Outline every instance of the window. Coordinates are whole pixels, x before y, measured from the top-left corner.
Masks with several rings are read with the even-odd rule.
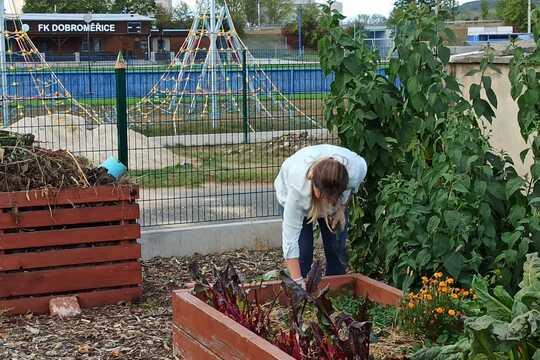
[[[83,52],[87,52],[91,51],[94,52],[98,52],[102,51],[103,45],[102,43],[102,39],[90,39],[90,50],[86,38],[83,38],[81,44],[81,51]]]
[[[141,31],[141,22],[128,22],[127,25],[127,32],[130,33],[140,33]]]

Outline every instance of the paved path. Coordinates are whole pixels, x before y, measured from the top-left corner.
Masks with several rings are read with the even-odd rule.
[[[278,216],[278,208],[272,184],[256,184],[246,183],[225,185],[227,184],[210,184],[194,189],[180,187],[160,188],[142,188],[140,201],[142,216],[141,222],[143,226],[152,226],[217,221],[226,221],[274,216]]]

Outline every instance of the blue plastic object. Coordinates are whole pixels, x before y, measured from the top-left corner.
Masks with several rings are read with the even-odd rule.
[[[111,157],[110,157],[100,165],[102,167],[106,169],[107,169],[108,174],[118,179],[126,173],[127,169],[127,167],[116,159],[117,158]]]

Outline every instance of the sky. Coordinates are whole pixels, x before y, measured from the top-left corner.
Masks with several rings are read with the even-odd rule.
[[[389,15],[393,7],[394,0],[340,0],[343,4],[343,11],[345,16],[349,17],[353,17],[359,14],[380,14],[385,16]],[[183,0],[191,5],[195,4],[195,0]],[[459,3],[462,4],[472,0],[458,0]],[[173,1],[177,2],[180,0],[175,0]]]

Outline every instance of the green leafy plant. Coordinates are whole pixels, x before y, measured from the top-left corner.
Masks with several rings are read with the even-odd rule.
[[[519,270],[526,256],[537,242],[539,217],[528,184],[516,172],[510,157],[493,152],[479,124],[483,121],[492,121],[497,101],[487,70],[494,69],[489,54],[480,65],[481,81],[469,89],[470,100],[464,97],[462,88],[447,68],[451,52],[444,43],[455,36],[446,28],[442,17],[434,15],[432,7],[414,3],[394,14],[394,56],[381,74],[381,67],[374,53],[365,47],[362,39],[352,37],[339,27],[340,15],[326,8],[326,17],[322,23],[326,34],[319,44],[322,69],[336,76],[326,103],[325,116],[330,128],[338,133],[342,144],[365,157],[369,170],[362,192],[353,200],[350,215],[351,262],[355,269],[371,276],[382,277],[405,290],[413,285],[420,275],[443,269],[464,286],[470,286],[474,274],[490,274],[492,282],[500,283],[513,290],[519,278]]]
[[[520,289],[513,298],[503,287],[498,286],[491,292],[488,288],[488,281],[477,277],[473,283],[480,305],[483,309],[482,315],[468,318],[465,321],[466,337],[453,345],[447,346],[422,349],[413,356],[413,360],[474,359],[490,359],[535,360],[540,359],[540,259],[537,253],[527,255],[523,268],[523,277],[519,285]]]

